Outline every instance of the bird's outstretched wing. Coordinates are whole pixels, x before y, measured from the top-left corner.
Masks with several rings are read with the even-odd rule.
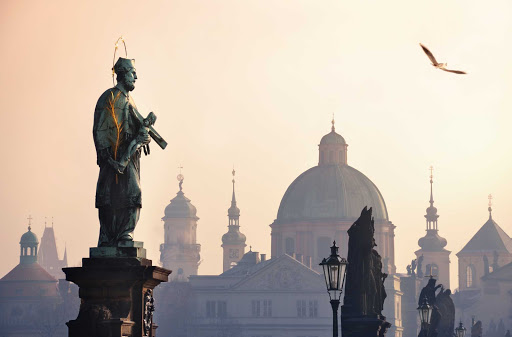
[[[430,60],[434,65],[437,65],[438,63],[433,55],[429,50],[429,49],[420,43],[420,45],[423,50]]]
[[[467,74],[466,72],[462,71],[455,70],[451,70],[444,68],[439,68],[445,71],[457,74]]]

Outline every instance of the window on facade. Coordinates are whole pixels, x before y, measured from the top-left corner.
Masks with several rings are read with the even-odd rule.
[[[312,301],[309,301],[309,317],[318,317],[318,301],[316,300]]]
[[[292,238],[286,238],[285,243],[285,253],[291,256],[295,251],[295,240]]]
[[[206,304],[206,317],[216,317],[216,302],[214,301],[207,301]]]
[[[266,317],[272,317],[272,300],[263,300],[263,316]]]
[[[474,286],[474,279],[476,275],[475,274],[475,269],[474,265],[468,265],[466,269],[466,286],[469,288]]]
[[[296,305],[297,303],[297,317],[307,317],[306,313],[307,311],[306,304],[306,300],[297,300]]]
[[[252,300],[252,316],[255,317],[260,317],[261,313],[260,301],[256,300]]]
[[[432,276],[433,274],[436,278],[437,280],[439,277],[439,268],[437,264],[431,264],[431,270]]]
[[[217,317],[219,317],[223,318],[227,317],[227,302],[225,301],[217,301]]]

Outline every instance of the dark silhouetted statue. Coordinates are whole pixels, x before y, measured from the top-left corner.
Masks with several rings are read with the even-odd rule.
[[[483,256],[484,268],[484,275],[488,275],[489,273],[489,261],[486,255]]]
[[[432,276],[421,292],[418,300],[418,304],[421,305],[425,299],[432,308],[431,320],[426,336],[423,330],[420,332],[420,336],[437,337],[453,337],[453,333],[455,325],[455,306],[451,297],[451,293],[450,289],[446,289],[440,284],[436,286],[436,280]],[[441,290],[436,294],[436,293],[439,288]]]
[[[386,293],[383,283],[388,275],[382,272],[383,265],[381,257],[375,249],[376,245],[374,237],[374,222],[372,216],[372,210],[365,207],[362,211],[360,218],[354,223],[348,231],[349,238],[348,257],[344,302],[342,309],[343,319],[343,336],[347,337],[354,336],[364,337],[369,336],[383,335],[390,325],[382,314]]]
[[[482,337],[483,331],[482,326],[482,322],[480,321],[478,321],[472,325],[471,330],[471,337]]]
[[[424,274],[422,268],[423,259],[424,259],[423,255],[421,255],[417,260],[417,274],[419,278],[422,278]]]

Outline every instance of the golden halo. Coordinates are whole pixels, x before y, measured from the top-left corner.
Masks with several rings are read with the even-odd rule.
[[[116,53],[118,48],[119,42],[120,41],[122,41],[124,46],[125,52],[125,56],[127,59],[127,49],[125,41],[123,37],[122,36],[118,38],[115,44],[115,49],[113,58],[112,75],[113,84],[115,87],[115,81],[114,77],[115,73],[114,67],[116,59]]]

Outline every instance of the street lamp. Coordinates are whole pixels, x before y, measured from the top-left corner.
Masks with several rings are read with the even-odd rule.
[[[428,331],[428,327],[430,323],[433,308],[432,307],[428,302],[426,297],[424,297],[422,301],[420,306],[417,309],[419,313],[421,324],[421,328],[420,335],[426,335]]]
[[[331,250],[331,254],[328,258],[324,258],[320,264],[323,268],[324,275],[327,288],[328,291],[333,312],[333,337],[338,337],[338,326],[337,313],[340,302],[340,298],[342,293],[345,280],[346,268],[348,263],[346,259],[339,256],[338,251],[339,247],[337,247],[334,240]]]
[[[462,321],[460,321],[459,326],[456,328],[455,329],[456,337],[464,337],[466,333],[466,329],[463,325]]]

